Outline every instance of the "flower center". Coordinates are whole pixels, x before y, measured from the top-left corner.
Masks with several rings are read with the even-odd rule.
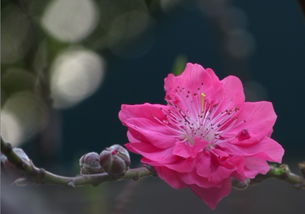
[[[234,127],[238,126],[240,122],[238,122],[237,117],[239,109],[236,107],[221,110],[221,102],[214,104],[206,100],[206,96],[203,92],[198,95],[200,93],[194,93],[192,94],[188,91],[184,97],[181,93],[175,98],[174,103],[171,99],[168,103],[171,108],[164,113],[167,115],[167,126],[175,130],[177,134],[177,137],[183,142],[193,144],[196,136],[208,142],[212,146],[227,140],[233,136],[229,137],[226,133]]]

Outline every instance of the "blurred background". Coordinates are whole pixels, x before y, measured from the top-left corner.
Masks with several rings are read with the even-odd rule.
[[[100,152],[106,146],[126,143],[126,128],[121,125],[118,116],[121,104],[164,103],[163,79],[171,72],[182,71],[186,62],[195,62],[214,69],[221,78],[231,74],[239,76],[243,82],[248,101],[271,100],[279,117],[274,129],[273,138],[280,142],[286,150],[284,161],[294,166],[296,162],[305,159],[304,111],[305,75],[305,18],[297,1],[273,1],[217,0],[55,0],[48,1],[32,0],[2,0],[1,27],[1,136],[3,140],[24,149],[37,165],[65,175],[74,175],[78,173],[78,160],[82,154],[92,151]],[[148,178],[138,183],[127,182],[104,184],[99,187],[88,187],[75,190],[61,187],[31,186],[21,188],[8,185],[11,181],[2,176],[1,189],[1,205],[3,213],[115,213],[212,213],[197,197],[187,190],[174,190],[156,178]],[[305,193],[294,189],[286,183],[271,180],[243,192],[233,191],[232,195],[221,202],[219,207],[214,213],[303,213]],[[132,155],[135,164],[140,158]]]

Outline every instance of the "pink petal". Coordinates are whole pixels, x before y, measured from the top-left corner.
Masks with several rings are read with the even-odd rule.
[[[181,179],[185,184],[190,185],[195,185],[199,187],[207,188],[216,187],[220,187],[221,185],[222,184],[218,183],[211,182],[206,178],[200,176],[195,172],[197,171],[193,171],[189,173],[181,173],[180,176]]]
[[[141,143],[140,139],[139,139],[135,136],[133,136],[132,132],[128,131],[127,132],[127,137],[129,141],[129,142],[136,143]],[[137,135],[137,134],[138,133],[134,134]]]
[[[227,180],[223,182],[221,187],[206,188],[202,188],[195,185],[192,185],[191,187],[192,191],[200,197],[211,209],[215,209],[218,203],[231,192],[231,179],[227,179]]]
[[[199,152],[200,152],[206,147],[207,143],[206,141],[202,140],[199,138],[195,138],[195,140],[194,144],[191,144],[187,142],[176,142],[176,143],[173,150],[173,154],[184,158],[191,158],[189,157],[195,158]]]
[[[239,130],[235,130],[237,135],[240,131],[245,130],[249,133],[250,139],[245,139],[243,143],[249,143],[247,144],[261,140],[266,136],[270,135],[271,132],[277,117],[273,108],[273,106],[271,102],[262,101],[260,102],[246,102],[243,106],[240,113],[239,118],[239,122],[243,123],[239,128]],[[245,121],[244,123],[242,122]]]
[[[181,173],[188,173],[192,171],[193,171],[194,167],[195,164],[194,159],[188,158],[189,159],[185,159],[179,158],[181,159],[173,163],[167,164],[165,164],[166,167],[174,171]]]
[[[123,124],[127,126],[129,130],[128,138],[130,142],[139,142],[146,141],[159,148],[168,148],[173,145],[176,141],[174,137],[175,133],[174,130],[161,123],[166,117],[164,114],[163,110],[168,108],[168,107],[161,105],[146,103],[142,105],[122,105],[122,108],[119,114],[119,117]]]
[[[128,148],[128,150],[141,155],[146,158],[155,162],[164,164],[168,163],[172,163],[176,162],[178,158],[172,155],[172,150],[171,148],[163,150],[157,148],[150,145],[146,143],[128,143],[124,145]]]
[[[268,137],[265,137],[264,139],[256,143],[248,144],[242,145],[244,144],[231,144],[227,142],[222,143],[218,145],[223,148],[223,150],[232,155],[245,156],[254,156],[256,155],[259,159],[263,159],[266,160],[280,163],[284,154],[284,150],[282,146],[278,143],[272,139]]]
[[[152,120],[150,121],[155,121],[155,118],[157,118],[161,120],[164,119],[165,116],[162,110],[167,108],[167,106],[157,104],[143,103],[145,104],[135,105],[128,105],[124,104],[121,106],[121,110],[119,113],[119,118],[123,124],[127,119],[134,118],[146,118]]]
[[[153,160],[146,157],[141,159],[141,162],[152,166],[163,166],[169,169],[178,173],[188,173],[192,171],[193,171],[194,167],[195,164],[193,159],[185,159],[174,157],[169,160],[175,160],[170,163],[164,163],[163,159],[162,161],[160,161],[155,159]]]
[[[174,74],[169,74],[167,78],[165,80],[165,86],[164,86],[167,93],[175,90],[178,86],[182,88],[186,88],[189,90],[194,91],[192,92],[197,91],[197,88],[201,88],[203,84],[206,93],[214,87],[221,84],[218,78],[215,74],[212,69],[204,69],[201,65],[197,64],[187,63],[186,67],[184,71],[181,75],[177,76],[172,75]]]
[[[192,111],[194,107],[199,108],[201,107],[201,94],[205,93],[207,100],[213,99],[215,94],[219,93],[222,89],[222,85],[218,78],[215,74],[212,69],[205,69],[200,65],[196,64],[188,63],[183,73],[178,76],[174,76],[173,74],[169,74],[165,81],[166,99],[168,103],[174,104],[178,106],[183,110]],[[194,105],[192,108],[191,105]]]
[[[197,174],[202,177],[207,178],[209,182],[217,183],[221,182],[226,179],[232,175],[234,169],[225,167],[221,165],[219,160],[209,153],[207,152],[206,152],[201,154],[196,166]]]
[[[284,153],[285,152],[283,147],[278,143],[276,141],[269,137],[265,137],[263,141],[260,143],[264,145],[264,150],[262,153],[266,160],[281,163],[282,161],[282,160]]]
[[[128,140],[131,141],[135,139],[140,142],[144,141],[149,143],[159,148],[163,149],[168,148],[172,146],[176,143],[177,139],[177,134],[170,128],[164,125],[159,124],[145,118],[131,118],[125,120],[125,124],[128,128],[129,132],[129,137],[131,136],[132,137]]]
[[[175,146],[174,145],[173,154],[184,158],[188,158],[192,156],[191,150],[190,152],[189,150],[189,146],[185,144],[188,144],[184,142],[177,142]]]
[[[163,167],[154,167],[159,177],[162,179],[172,187],[177,189],[184,188],[186,185],[182,182],[178,173],[167,168]]]
[[[203,177],[208,178],[210,175],[212,171],[212,166],[211,154],[206,152],[204,152],[199,156],[197,165],[196,170],[197,168],[197,174]]]
[[[243,172],[245,176],[245,177],[253,179],[257,174],[265,174],[269,171],[270,167],[265,160],[260,159],[256,157],[247,157],[249,158],[245,158],[245,167]]]
[[[228,109],[241,106],[244,103],[245,99],[244,91],[242,83],[238,77],[234,76],[228,76],[222,80],[221,81],[221,82],[223,86],[223,101],[222,101],[225,106],[225,109]]]

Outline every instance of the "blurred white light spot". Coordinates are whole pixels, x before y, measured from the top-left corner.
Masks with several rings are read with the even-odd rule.
[[[84,50],[80,49],[78,50],[70,50],[66,51],[59,56],[58,57],[53,64],[51,80],[51,92],[53,100],[54,107],[59,108],[66,108],[74,105],[80,102],[95,92],[99,86],[101,82],[104,72],[104,62],[100,56],[93,52],[89,50]]]
[[[22,91],[12,95],[5,103],[1,111],[1,135],[4,141],[9,142],[14,146],[17,146],[24,142],[40,131],[46,126],[47,122],[47,112],[45,104],[43,103],[41,99],[31,92],[27,91]]]
[[[11,143],[13,146],[17,146],[22,142],[23,134],[22,136],[23,131],[21,125],[19,124],[17,119],[16,116],[8,111],[5,110],[1,110],[1,119],[0,117],[1,123],[1,136],[4,141],[7,142]]]
[[[93,0],[53,0],[48,6],[45,11],[41,21],[44,28],[53,36],[58,39],[62,41],[71,42],[77,42],[83,39],[89,35],[94,29],[97,23],[98,16],[98,12],[96,4]]]

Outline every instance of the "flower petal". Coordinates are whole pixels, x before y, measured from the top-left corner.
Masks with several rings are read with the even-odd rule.
[[[129,150],[135,153],[139,154],[148,159],[155,162],[163,164],[172,163],[176,162],[178,158],[172,155],[172,148],[166,149],[165,150],[157,149],[157,148],[150,145],[151,144],[143,143],[128,143],[124,145],[129,149],[127,150]]]
[[[178,172],[175,172],[165,167],[154,167],[159,177],[162,179],[172,187],[177,189],[184,188],[186,186],[181,180],[179,174],[176,173]]]
[[[177,134],[170,128],[166,126],[159,124],[153,122],[145,118],[132,118],[125,120],[125,125],[127,126],[130,133],[129,136],[133,136],[128,140],[132,142],[133,139],[137,139],[137,141],[142,142],[147,142],[159,148],[164,149],[171,147],[177,142]]]
[[[190,185],[195,185],[203,188],[220,187],[221,185],[220,183],[216,183],[208,181],[208,179],[200,176],[195,172],[197,171],[193,171],[189,173],[182,173],[179,175],[181,179],[185,184]]]
[[[141,159],[141,162],[155,167],[162,166],[163,166],[177,173],[188,173],[194,170],[194,168],[195,164],[193,159],[186,159],[175,157],[169,158],[169,160],[175,160],[170,163],[165,163],[164,161],[152,160],[146,157]]]
[[[179,88],[185,88],[194,92],[199,88],[203,88],[205,92],[206,93],[210,92],[216,86],[220,86],[220,82],[218,78],[215,74],[212,69],[206,69],[201,66],[202,65],[197,64],[187,63],[186,67],[184,71],[181,75],[177,76],[170,74],[168,76],[165,80],[165,86],[164,86],[167,93],[175,91],[178,87],[179,85]]]
[[[217,183],[221,182],[231,176],[234,170],[235,169],[224,167],[226,166],[221,165],[220,161],[211,154],[207,152],[206,153],[202,153],[196,166],[197,174],[202,177],[207,178],[209,182]]]
[[[269,137],[265,137],[262,141],[261,143],[264,148],[263,152],[261,153],[263,158],[266,160],[281,163],[282,161],[282,159],[284,154],[284,150],[282,146],[274,140],[273,139]]]
[[[238,129],[235,130],[236,133],[245,130],[249,133],[249,139],[245,139],[242,143],[248,143],[256,142],[262,140],[265,136],[269,136],[272,131],[275,122],[277,117],[274,110],[273,106],[271,102],[263,101],[259,102],[246,102],[243,106],[240,113],[239,117],[239,121],[242,122],[244,121],[245,123],[241,125]]]
[[[248,144],[232,144],[228,142],[224,142],[218,145],[223,148],[223,150],[232,155],[243,156],[249,157],[251,156],[255,156],[255,154],[258,158],[266,160],[280,163],[284,154],[284,150],[282,146],[278,143],[272,139],[268,137],[265,137],[264,139],[256,143]]]
[[[189,158],[187,159],[179,158],[181,159],[173,163],[167,164],[165,164],[166,167],[174,171],[181,173],[188,173],[192,171],[193,171],[195,163],[193,159]]]
[[[157,118],[161,120],[164,119],[165,116],[162,110],[167,108],[167,106],[157,104],[143,103],[145,104],[133,105],[129,105],[123,104],[119,113],[119,118],[124,125],[124,123],[125,121],[131,118],[146,118],[152,120],[150,121],[155,121],[155,118]]]
[[[173,154],[184,158],[195,158],[199,152],[201,152],[205,147],[209,143],[196,137],[194,141],[194,144],[191,144],[187,142],[176,142],[176,143],[173,150]]]
[[[228,180],[224,181],[220,187],[206,188],[202,188],[195,185],[192,185],[191,187],[192,191],[200,197],[211,209],[215,209],[218,203],[231,192],[231,179],[226,179]]]
[[[196,114],[196,110],[201,109],[202,103],[202,92],[206,96],[204,99],[210,100],[218,96],[214,96],[222,90],[222,85],[220,81],[212,69],[205,69],[200,65],[196,64],[188,63],[183,73],[178,76],[174,76],[173,74],[169,74],[167,78],[165,78],[166,101],[172,105],[180,106],[179,108],[187,112],[191,112]]]
[[[129,131],[128,137],[130,142],[148,142],[157,147],[162,149],[171,147],[176,141],[174,135],[176,134],[174,130],[161,123],[166,117],[164,114],[163,110],[168,108],[166,106],[146,103],[142,105],[122,105],[121,111],[119,113],[119,117],[123,124],[128,127]]]
[[[269,171],[270,167],[266,161],[258,158],[256,157],[247,157],[249,158],[245,158],[245,167],[243,171],[244,176],[245,176],[248,178],[256,178],[254,177],[258,174],[265,174]]]
[[[225,107],[225,109],[230,109],[235,107],[239,107],[244,103],[245,99],[244,91],[242,83],[238,77],[234,76],[228,76],[222,80],[221,81],[221,82],[223,86],[223,94],[224,98],[222,102],[222,103]]]

